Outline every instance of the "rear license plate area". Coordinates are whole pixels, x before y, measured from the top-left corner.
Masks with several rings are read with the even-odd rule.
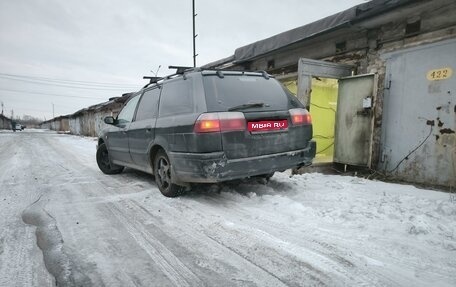
[[[280,131],[284,131],[288,129],[288,120],[269,120],[265,121],[252,121],[248,122],[248,131],[251,132],[263,132]]]

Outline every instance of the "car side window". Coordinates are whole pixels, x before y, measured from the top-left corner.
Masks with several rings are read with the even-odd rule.
[[[133,118],[136,107],[137,104],[140,97],[138,96],[140,95],[136,95],[127,102],[127,103],[118,115],[117,120],[119,124],[123,124],[131,122]]]
[[[146,120],[147,119],[151,119],[157,117],[158,109],[158,104],[160,93],[160,88],[156,88],[151,90],[145,91],[139,103],[138,109],[136,115],[136,121]]]
[[[181,114],[190,113],[194,111],[193,94],[193,85],[191,79],[185,80],[181,78],[163,84],[160,100],[159,112],[160,116],[165,116]]]

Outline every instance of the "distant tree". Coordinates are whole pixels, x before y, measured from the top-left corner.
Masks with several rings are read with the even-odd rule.
[[[26,126],[27,127],[38,127],[39,125],[42,121],[41,119],[28,115],[23,115],[21,119],[18,122],[21,124]]]

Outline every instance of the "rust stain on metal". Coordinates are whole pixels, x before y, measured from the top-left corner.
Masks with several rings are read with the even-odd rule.
[[[447,128],[443,129],[441,129],[440,132],[442,134],[455,134],[455,131],[451,129]]]
[[[441,127],[445,124],[439,119],[441,118],[437,118],[438,122],[438,127]]]

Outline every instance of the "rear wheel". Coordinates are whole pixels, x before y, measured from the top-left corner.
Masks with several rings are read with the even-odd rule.
[[[108,150],[105,144],[103,143],[101,144],[100,144],[97,150],[96,157],[97,162],[98,166],[103,173],[108,174],[117,174],[122,172],[124,168],[123,166],[120,166],[112,164],[109,158],[109,155]]]
[[[156,183],[160,191],[164,196],[169,197],[176,197],[184,191],[184,187],[172,183],[173,178],[172,180],[171,164],[167,155],[163,150],[160,150],[155,157],[154,164],[154,174]]]

